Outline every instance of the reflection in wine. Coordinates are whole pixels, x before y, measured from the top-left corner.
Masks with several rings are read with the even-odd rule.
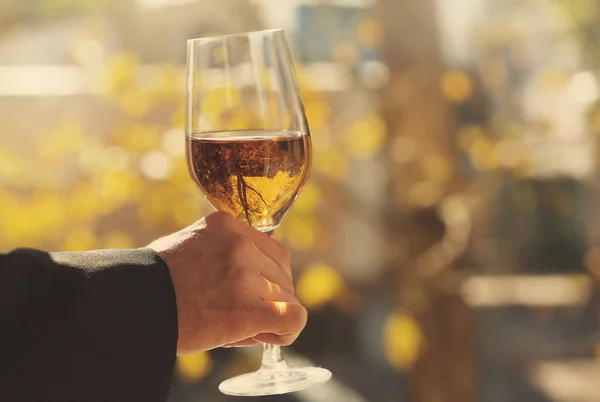
[[[241,133],[232,132],[194,133],[187,138],[188,160],[191,174],[200,190],[207,200],[215,209],[228,212],[258,229],[265,232],[274,230],[298,195],[307,178],[310,169],[311,147],[309,134],[274,131],[245,131]]]

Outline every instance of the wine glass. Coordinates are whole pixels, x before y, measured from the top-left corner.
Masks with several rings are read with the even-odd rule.
[[[187,111],[186,140],[188,163],[190,173],[198,188],[213,208],[230,213],[262,232],[271,233],[278,227],[282,219],[300,192],[309,175],[311,160],[311,139],[288,45],[283,30],[261,31],[188,40],[187,67]],[[291,368],[286,364],[279,346],[265,344],[261,367],[257,372],[234,377],[221,383],[219,389],[225,394],[241,396],[258,396],[292,392],[329,380],[331,373],[323,368]]]

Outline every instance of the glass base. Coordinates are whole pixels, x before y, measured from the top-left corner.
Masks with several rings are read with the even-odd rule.
[[[332,376],[331,371],[321,368],[312,367],[302,368],[292,368],[286,365],[275,370],[266,370],[262,369],[256,372],[242,375],[223,381],[219,386],[219,390],[225,394],[235,396],[262,396],[288,393],[298,391],[309,387],[315,385],[327,382]]]

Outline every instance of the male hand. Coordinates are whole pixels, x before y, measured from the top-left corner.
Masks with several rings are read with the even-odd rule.
[[[151,243],[149,247],[155,250],[168,265],[175,291],[177,303],[179,335],[177,349],[179,355],[212,349],[221,346],[250,346],[260,342],[287,345],[294,341],[306,324],[307,312],[295,297],[291,273],[289,251],[280,243],[225,213],[217,212],[178,232]]]

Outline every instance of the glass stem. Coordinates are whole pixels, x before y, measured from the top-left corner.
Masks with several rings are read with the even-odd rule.
[[[263,344],[263,354],[261,367],[260,371],[270,371],[279,369],[287,366],[282,353],[280,346],[275,345],[271,344]]]
[[[263,353],[262,362],[261,366],[260,371],[271,371],[287,367],[286,363],[281,350],[281,347],[276,345],[264,343],[263,346]],[[270,236],[272,236],[275,230],[265,231],[264,233]]]

